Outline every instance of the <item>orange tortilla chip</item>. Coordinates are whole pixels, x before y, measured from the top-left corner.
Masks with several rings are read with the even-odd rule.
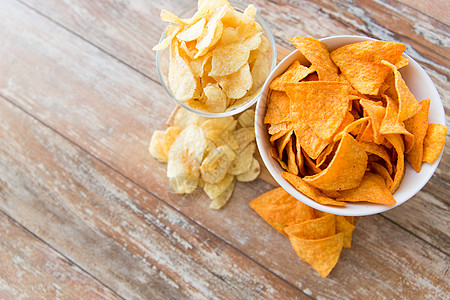
[[[374,139],[375,143],[379,144],[382,142],[383,138],[380,133],[380,128],[383,120],[386,113],[386,108],[382,106],[382,103],[364,99],[360,99],[360,103],[364,110],[364,114],[370,117],[371,121]]]
[[[290,100],[285,92],[277,91],[272,91],[269,98],[268,105],[264,121],[265,124],[277,124],[290,121]]]
[[[342,196],[336,199],[339,201],[354,202],[368,202],[381,204],[392,205],[397,204],[394,198],[387,187],[383,178],[377,174],[367,172],[364,176],[362,181],[360,185],[353,189],[342,191]]]
[[[423,161],[431,164],[438,158],[445,144],[445,140],[447,132],[447,126],[439,124],[430,123],[428,126],[426,135],[423,142],[424,146]]]
[[[359,146],[367,153],[374,154],[378,156],[384,160],[386,165],[387,170],[391,173],[392,173],[393,169],[390,157],[385,147],[371,142],[359,142]]]
[[[338,147],[335,155],[327,168],[323,171],[315,175],[305,177],[304,181],[318,188],[326,190],[343,190],[355,188],[360,184],[367,167],[367,155],[364,150],[360,148],[358,142],[349,134],[344,134]]]
[[[391,193],[394,193],[398,188],[404,176],[405,171],[404,160],[404,153],[405,148],[404,143],[400,135],[393,134],[391,135],[387,135],[386,137],[388,141],[394,148],[397,153],[397,161],[395,171],[395,173],[392,186],[390,189]]]
[[[371,161],[370,166],[373,172],[381,176],[385,181],[385,183],[388,189],[390,190],[392,186],[393,182],[392,177],[391,179],[390,174],[386,168],[380,164]]]
[[[335,50],[330,53],[331,58],[345,76],[345,77],[357,91],[363,94],[373,95],[377,95],[380,87],[391,69],[380,62],[383,60],[393,63],[397,62],[399,58],[405,49],[405,45],[399,43],[380,41],[366,41],[362,42],[346,45]]]
[[[351,223],[344,217],[342,216],[336,215],[336,233],[338,233],[343,232],[344,236],[343,247],[347,248],[351,248],[352,234],[354,230],[356,227]]]
[[[320,239],[328,237],[336,234],[336,227],[335,216],[331,214],[325,216],[305,221],[301,223],[290,226],[285,228],[284,231],[289,237],[294,236],[303,239]]]
[[[270,89],[280,91],[285,91],[284,84],[287,83],[296,83],[303,79],[310,74],[315,71],[313,68],[309,68],[302,65],[298,61],[294,61],[285,72],[281,75],[274,79],[270,85]]]
[[[430,99],[425,99],[419,103],[420,105],[420,110],[412,117],[406,120],[405,121],[405,128],[414,135],[414,144],[412,148],[406,155],[406,159],[414,169],[418,172],[420,172],[422,164],[423,158],[423,153],[424,149],[423,142],[427,131],[428,125],[428,118],[430,103]]]
[[[349,85],[338,82],[331,82],[317,81],[315,82],[305,82],[285,84],[286,92],[291,100],[291,118],[292,122],[298,124],[303,122],[307,124],[313,131],[316,135],[325,141],[330,141],[330,140],[342,123],[345,117],[349,103],[349,98],[348,93]]]
[[[337,201],[324,195],[320,190],[309,184],[304,181],[304,180],[297,176],[287,172],[283,172],[281,175],[291,184],[299,191],[308,197],[321,204],[327,205],[331,205],[342,206],[347,204],[344,202]]]
[[[343,247],[344,234],[342,232],[322,239],[302,239],[294,236],[290,236],[291,245],[299,257],[303,260],[308,263],[324,278],[329,274],[336,264],[338,260]]]
[[[298,175],[299,171],[299,169],[296,162],[296,156],[293,149],[293,140],[291,135],[291,138],[286,146],[287,159],[287,163],[288,171],[293,174],[296,175]]]
[[[384,61],[382,61],[383,64],[389,67],[392,71],[394,75],[394,85],[390,84],[390,88],[386,92],[390,94],[393,99],[397,102],[399,107],[398,116],[398,121],[403,121],[411,117],[417,113],[420,108],[420,106],[418,102],[414,96],[410,91],[403,79],[400,73],[395,66],[391,63]]]
[[[311,128],[304,123],[299,123],[294,131],[295,135],[299,142],[302,148],[312,159],[316,159],[327,145],[328,143],[320,138],[313,132]]]
[[[283,159],[283,152],[290,139],[292,135],[293,131],[292,130],[288,132],[278,140],[277,141],[277,145],[278,157],[281,159]]]
[[[338,70],[337,66],[333,62],[330,58],[328,47],[322,42],[318,40],[308,37],[294,37],[290,40],[296,48],[300,51],[311,64],[314,69],[316,70],[319,80],[324,81],[339,81]]]
[[[312,209],[290,195],[281,188],[276,188],[256,198],[249,203],[250,207],[257,213],[267,222],[280,232],[286,235],[284,231],[285,227],[294,225],[314,218],[314,213]]]

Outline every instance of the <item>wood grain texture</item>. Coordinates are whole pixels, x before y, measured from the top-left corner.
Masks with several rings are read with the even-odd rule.
[[[0,171],[1,209],[39,236],[43,238],[53,247],[125,298],[146,299],[211,299],[308,298],[305,294],[282,280],[215,236],[163,203],[146,191],[100,162],[53,131],[10,104],[0,97]],[[31,255],[38,255],[37,250],[30,249]],[[1,266],[8,265],[6,257],[4,262]],[[70,291],[76,293],[76,286]],[[70,273],[68,279],[72,280]]]
[[[0,212],[0,290],[0,299],[7,299],[121,299],[118,296],[76,266],[16,223]]]
[[[294,286],[316,299],[322,297],[338,299],[370,297],[400,298],[448,296],[448,243],[449,153],[447,148],[438,171],[424,190],[404,205],[383,215],[363,218],[355,233],[353,248],[343,252],[340,262],[329,278],[323,280],[293,253],[288,241],[253,213],[247,205],[250,200],[273,187],[261,181],[238,185],[229,204],[220,212],[210,211],[204,193],[182,199],[168,192],[164,165],[152,160],[146,151],[151,132],[163,128],[173,106],[156,79],[153,54],[148,51],[156,42],[164,26],[157,17],[162,6],[178,12],[189,3],[176,1],[27,1],[26,5],[6,0],[0,20],[0,35],[5,43],[0,43],[0,94],[39,121],[29,121],[25,114],[18,113],[3,127],[1,177],[0,193],[4,210],[65,254],[72,253],[73,259],[122,296],[131,297],[152,292],[161,297],[184,297],[208,294],[210,284],[218,282],[217,293],[222,293],[225,284],[209,271],[221,266],[219,275],[228,283],[234,275],[234,264],[242,264],[245,287],[234,285],[245,295],[277,295],[285,284],[279,277],[288,282],[286,290]],[[280,44],[287,45],[289,36],[303,34],[319,37],[339,33],[364,33],[381,38],[389,35],[374,17],[364,19],[369,12],[361,8],[369,5],[371,14],[381,16],[384,10],[398,12],[389,6],[354,2],[354,7],[340,1],[334,6],[319,2],[255,1],[270,24]],[[414,43],[428,45],[420,48],[419,56],[425,68],[437,85],[448,112],[449,104],[446,61],[440,62],[442,50],[438,43],[425,44],[424,35],[408,33]],[[432,27],[424,33],[446,37],[442,24],[420,15],[417,22],[423,26],[429,21]],[[256,273],[270,288],[261,291],[249,278]],[[411,24],[415,13],[404,7],[407,13],[397,16],[403,24]],[[153,239],[168,247],[165,261],[160,255],[165,251],[152,244]],[[14,109],[5,104],[0,110],[6,119]],[[113,257],[105,268],[96,260],[102,257]],[[215,264],[211,261],[211,248],[221,260]],[[75,248],[74,244],[89,245],[90,252]],[[60,138],[58,133],[78,145],[83,151]],[[200,269],[191,273],[182,273],[198,265]],[[40,121],[55,131],[43,130]],[[208,245],[205,255],[202,242]],[[192,278],[198,279],[201,283],[193,283]],[[23,122],[25,127],[14,128]],[[69,232],[70,240],[63,237]],[[259,266],[268,269],[266,274]]]

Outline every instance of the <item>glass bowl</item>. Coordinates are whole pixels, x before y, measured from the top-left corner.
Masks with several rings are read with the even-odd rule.
[[[156,60],[157,72],[161,83],[170,98],[176,103],[185,109],[191,112],[207,117],[217,118],[222,117],[231,116],[242,112],[255,104],[258,99],[260,98],[264,81],[252,96],[242,105],[228,111],[217,113],[194,109],[187,103],[176,99],[169,86],[168,78],[170,47],[163,50],[157,51],[156,56]],[[267,75],[268,77],[276,65],[276,47],[273,35],[267,24],[259,14],[257,13],[255,17],[256,22],[260,24],[262,28],[262,35],[266,37],[270,44],[269,51],[269,62],[271,65]],[[197,10],[197,4],[188,8],[178,15],[181,18],[191,17]],[[239,12],[244,12],[246,6],[242,4],[230,1],[230,3],[235,10]],[[160,42],[167,36],[163,33],[161,37]]]
[[[280,165],[270,154],[270,144],[266,124],[264,124],[264,118],[266,111],[269,92],[269,86],[273,79],[280,75],[297,59],[303,64],[307,63],[305,57],[297,50],[295,50],[278,64],[267,79],[262,89],[262,95],[260,101],[258,101],[255,112],[255,130],[257,145],[263,161],[268,170],[277,183],[295,198],[309,206],[328,213],[347,216],[362,216],[375,214],[383,212],[399,206],[407,201],[420,191],[433,175],[440,161],[443,151],[438,159],[433,164],[423,163],[420,173],[417,173],[405,159],[405,175],[398,189],[393,195],[397,203],[394,205],[387,205],[367,203],[348,203],[342,207],[322,205],[306,196],[297,190],[286,180],[280,175],[284,171]],[[431,99],[429,114],[429,123],[434,123],[445,124],[445,114],[442,102],[435,86],[431,79],[419,64],[407,54],[402,55],[409,60],[409,64],[399,70],[410,90],[419,101],[427,98]],[[360,36],[343,35],[319,39],[326,44],[330,51],[334,50],[344,45],[374,39]]]

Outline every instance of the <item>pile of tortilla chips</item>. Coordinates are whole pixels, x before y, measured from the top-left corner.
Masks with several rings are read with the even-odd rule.
[[[169,179],[169,185],[172,191],[179,194],[189,194],[194,192],[197,187],[202,187],[205,192],[211,200],[210,209],[220,209],[228,202],[233,192],[236,180],[242,182],[249,182],[255,180],[260,175],[260,166],[254,155],[256,147],[255,141],[254,118],[255,114],[254,110],[247,110],[239,115],[236,119],[232,116],[221,118],[207,118],[187,111],[180,107],[174,117],[173,125],[164,130],[156,130],[152,135],[149,147],[149,151],[152,156],[162,162],[167,163],[167,175]]]
[[[283,177],[302,193],[321,204],[341,206],[349,202],[368,202],[390,205],[397,203],[392,195],[398,189],[405,172],[405,157],[416,171],[420,172],[422,162],[432,163],[438,158],[444,146],[447,129],[445,125],[428,123],[430,99],[418,102],[405,83],[398,69],[408,65],[408,60],[401,56],[406,47],[399,43],[379,41],[369,41],[351,44],[338,48],[330,53],[326,45],[320,41],[309,37],[295,37],[290,40],[309,62],[310,66],[305,66],[296,61],[281,75],[272,81],[264,123],[268,125],[271,145],[271,154],[287,172],[282,173]]]
[[[167,27],[166,38],[152,50],[162,50],[170,46],[169,68],[168,75],[169,86],[175,98],[185,103],[194,109],[217,113],[232,110],[247,103],[260,89],[270,70],[270,43],[263,34],[261,26],[255,21],[256,9],[253,5],[249,5],[243,13],[236,11],[227,0],[199,0],[197,12],[190,18],[182,19],[164,9],[161,13],[161,20],[175,24]]]
[[[326,277],[336,265],[343,247],[347,248],[351,248],[352,235],[355,225],[355,217],[346,217],[330,214],[316,210],[304,204],[293,197],[281,188],[277,188],[260,196],[249,203],[252,209],[277,230],[289,238],[293,248],[300,258],[311,265],[322,277]]]

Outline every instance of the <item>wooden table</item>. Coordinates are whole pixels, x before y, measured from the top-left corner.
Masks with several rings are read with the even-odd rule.
[[[158,19],[162,7],[178,13],[194,1],[154,0],[91,1],[87,0],[1,0],[0,17],[0,299],[46,298],[79,299],[260,299],[325,299],[449,299],[450,239],[449,235],[450,165],[450,147],[446,147],[439,167],[429,183],[412,199],[403,205],[386,213],[362,218],[355,231],[352,249],[344,249],[336,268],[323,280],[312,268],[297,257],[286,238],[273,229],[248,207],[249,200],[274,187],[261,180],[246,184],[238,183],[230,203],[220,211],[209,210],[206,195],[199,193],[187,203],[169,193],[166,166],[149,157],[147,149],[152,131],[165,128],[166,120],[175,106],[165,93],[156,74],[154,47],[166,25]],[[450,63],[450,3],[445,0],[425,1],[385,0],[328,1],[324,0],[296,1],[253,0],[273,31],[278,45],[293,50],[288,38],[299,35],[321,37],[343,34],[357,34],[407,44],[406,52],[420,63],[435,83],[445,105],[449,122],[450,90],[448,83]]]

